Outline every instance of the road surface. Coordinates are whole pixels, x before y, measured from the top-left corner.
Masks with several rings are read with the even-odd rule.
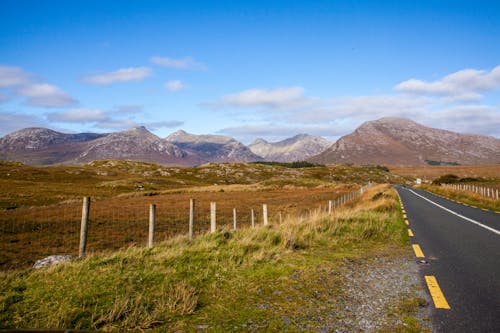
[[[422,280],[433,301],[431,319],[434,332],[500,332],[500,214],[466,206],[421,190],[407,187],[396,186],[406,214],[411,244],[421,268]]]

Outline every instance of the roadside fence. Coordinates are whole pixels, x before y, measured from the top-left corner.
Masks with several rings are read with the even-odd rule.
[[[93,200],[89,197],[85,197],[82,202],[78,200],[45,207],[36,207],[3,211],[0,215],[0,270],[28,267],[38,260],[50,255],[61,254],[83,257],[88,254],[104,251],[111,251],[130,246],[145,246],[152,247],[155,243],[164,241],[178,235],[186,235],[189,241],[199,235],[223,229],[227,230],[279,224],[288,216],[307,217],[317,210],[332,214],[341,207],[359,197],[372,183],[358,189],[345,192],[330,192],[313,195],[296,196],[292,198],[275,198],[267,203],[255,204],[256,198],[251,203],[230,199],[220,202],[210,200],[206,197],[198,200],[195,193],[192,198],[174,202],[164,200],[160,197],[124,200]],[[287,202],[285,206],[276,203]],[[305,202],[306,196],[309,201]]]
[[[451,189],[458,191],[466,191],[478,194],[484,197],[499,200],[499,191],[500,190],[491,188],[478,186],[469,184],[441,184],[443,187]]]

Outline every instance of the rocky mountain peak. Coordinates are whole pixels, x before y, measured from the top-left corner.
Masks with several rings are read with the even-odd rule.
[[[121,132],[124,133],[128,133],[136,135],[145,134],[153,134],[144,126],[135,126]]]
[[[445,130],[426,127],[411,120],[402,118],[383,118],[375,121],[365,122],[352,133],[341,138],[326,151],[312,158],[311,161],[320,163],[389,164],[418,165],[418,164],[437,163],[482,164],[500,162],[500,139],[476,135],[461,134]]]
[[[281,141],[270,143],[261,139],[255,140],[249,147],[254,153],[269,161],[290,162],[304,160],[327,149],[332,144],[328,140],[306,134],[299,134],[295,136]]]
[[[251,145],[265,144],[269,143],[267,141],[261,138],[257,138]]]

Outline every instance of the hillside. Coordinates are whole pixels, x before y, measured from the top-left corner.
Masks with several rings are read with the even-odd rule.
[[[378,120],[366,122],[359,127],[352,133],[341,138],[327,150],[311,158],[311,162],[330,164],[352,164],[416,165],[433,164],[493,164],[500,163],[500,139],[484,136],[457,133],[439,129],[429,128],[407,119],[397,118],[383,118]]]
[[[329,141],[320,137],[313,136],[305,134],[300,134],[293,137],[277,142],[268,142],[263,139],[258,139],[248,146],[252,152],[268,161],[286,162],[301,161],[305,160],[326,150],[332,143]]]

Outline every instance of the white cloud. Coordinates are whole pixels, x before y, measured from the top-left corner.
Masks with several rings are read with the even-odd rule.
[[[473,99],[483,99],[482,93],[500,88],[500,65],[490,71],[465,70],[450,74],[435,82],[427,82],[415,80],[408,80],[396,86],[400,93],[365,96],[346,96],[330,98],[315,98],[305,95],[303,87],[297,87],[270,89],[250,89],[237,93],[222,96],[218,102],[206,105],[224,109],[228,117],[239,122],[244,122],[250,125],[229,127],[222,129],[222,133],[235,136],[243,141],[260,136],[277,139],[303,132],[324,136],[331,138],[336,136],[348,134],[364,122],[385,117],[400,117],[409,118],[427,126],[465,133],[472,133],[500,137],[500,106],[481,102],[472,104]],[[488,98],[495,97],[490,94]]]
[[[437,95],[446,97],[453,101],[471,101],[480,100],[484,92],[496,89],[500,87],[500,65],[490,71],[469,69],[461,70],[446,76],[437,81],[429,82],[415,79],[411,79],[400,83],[395,87],[396,90],[403,91],[414,94],[420,94]]]
[[[173,128],[181,126],[185,123],[182,121],[170,120],[172,121],[163,121],[153,122],[143,123],[145,124],[143,125],[152,130],[156,130],[160,128]]]
[[[165,87],[168,91],[173,92],[179,91],[183,89],[184,87],[183,83],[179,80],[172,80],[165,83]]]
[[[195,60],[195,59],[191,57],[177,58],[179,59],[164,57],[154,56],[150,58],[151,63],[164,67],[181,70],[205,70],[206,66],[202,63]]]
[[[98,122],[96,126],[103,129],[118,130],[122,130],[137,126],[144,126],[151,130],[156,130],[162,128],[173,128],[178,127],[184,124],[184,122],[175,120],[169,121],[147,122],[139,122],[131,118],[121,119],[107,118]]]
[[[108,118],[98,122],[96,125],[96,127],[104,129],[119,130],[127,129],[133,127],[140,125],[134,120],[129,118],[125,119],[116,119]]]
[[[0,66],[0,88],[11,88],[24,85],[32,82],[31,76],[22,69],[18,67],[4,66]]]
[[[144,107],[143,105],[121,105],[115,107],[112,112],[118,114],[127,114],[138,113],[142,111]]]
[[[255,107],[278,108],[293,108],[305,105],[310,103],[312,99],[303,96],[304,91],[304,87],[285,87],[287,88],[265,89],[250,89],[233,94],[229,94],[222,97],[220,105],[224,106],[241,107]]]
[[[39,84],[32,84],[26,85],[22,87],[17,90],[17,94],[27,98],[27,104],[32,106],[51,107],[63,107],[73,105],[77,102],[69,95],[56,86],[44,83]]]
[[[132,67],[126,68],[119,69],[115,71],[94,76],[85,78],[85,81],[92,84],[101,85],[107,85],[119,82],[135,81],[142,80],[152,74],[152,70],[147,67]]]
[[[91,122],[102,121],[108,118],[107,117],[106,114],[100,110],[94,109],[73,109],[68,111],[55,113],[50,113],[46,116],[49,120],[58,122],[79,123]]]
[[[13,90],[18,96],[27,97],[26,104],[33,106],[50,107],[63,107],[73,105],[77,103],[77,101],[58,87],[47,83],[41,83],[31,75],[27,73],[22,69],[17,67],[4,66],[0,66],[0,88]],[[0,93],[1,97],[6,95]]]
[[[9,98],[7,95],[6,95],[0,92],[0,103],[4,102],[10,99]]]
[[[500,137],[500,108],[486,105],[462,105],[443,109],[436,112],[428,112],[420,115],[416,120],[427,126],[440,128],[463,133],[488,135],[498,137]]]
[[[14,131],[29,127],[45,127],[46,123],[42,119],[37,116],[26,114],[11,112],[6,113],[4,112],[0,112],[0,135],[4,135]]]

